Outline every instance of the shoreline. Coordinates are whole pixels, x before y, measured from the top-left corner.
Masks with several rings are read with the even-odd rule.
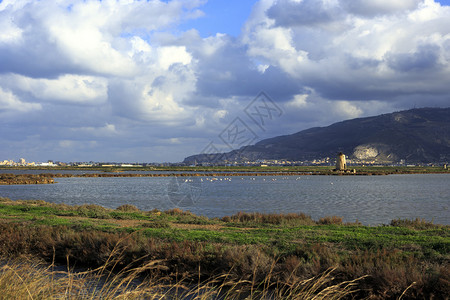
[[[435,171],[431,172],[430,171],[424,172],[412,170],[382,171],[363,171],[359,170],[349,171],[318,170],[308,171],[253,171],[239,170],[231,172],[224,171],[219,172],[209,171],[196,171],[181,173],[122,173],[123,171],[119,170],[105,171],[104,169],[103,173],[85,173],[81,174],[59,173],[22,174],[4,173],[0,173],[0,185],[25,184],[51,184],[55,183],[55,178],[87,177],[92,178],[103,177],[108,178],[131,177],[218,177],[269,176],[378,176],[416,174],[450,174],[448,170]],[[19,169],[22,170],[49,170],[47,169]],[[80,170],[78,169],[75,171],[85,171],[85,169]]]
[[[397,298],[408,288],[407,297],[438,298],[447,296],[450,264],[450,226],[434,224],[420,219],[410,220],[394,220],[389,224],[377,226],[364,226],[358,223],[344,223],[340,217],[332,216],[314,220],[306,214],[275,214],[241,213],[221,218],[205,218],[180,209],[143,211],[128,203],[112,210],[96,205],[78,205],[54,204],[39,200],[15,201],[0,197],[0,256],[3,260],[26,255],[50,262],[95,268],[104,265],[112,254],[121,252],[117,272],[128,266],[139,267],[143,264],[159,260],[161,267],[144,274],[175,282],[180,274],[186,274],[186,278],[206,280],[221,277],[254,284],[254,288],[261,287],[265,282],[276,285],[288,285],[317,276],[331,268],[336,269],[331,285],[368,275],[367,279],[358,282],[359,297],[384,297]]]

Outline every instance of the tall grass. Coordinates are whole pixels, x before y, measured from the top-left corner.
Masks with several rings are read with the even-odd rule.
[[[221,219],[224,222],[231,223],[243,223],[247,225],[264,224],[282,225],[286,226],[291,225],[291,226],[310,225],[314,225],[315,223],[310,216],[302,213],[276,214],[265,214],[256,212],[254,213],[238,212],[237,214],[230,216],[226,216]]]
[[[125,248],[121,245],[127,242],[130,235],[118,240],[103,265],[93,270],[74,272],[70,267],[68,255],[67,258],[67,270],[57,270],[54,263],[48,266],[44,264],[22,258],[6,262],[0,268],[0,287],[2,299],[175,299],[197,299],[201,300],[212,299],[340,299],[354,293],[358,282],[361,278],[355,280],[333,284],[334,279],[332,275],[335,269],[328,270],[322,274],[307,280],[298,280],[293,274],[289,284],[272,280],[276,276],[273,262],[265,278],[259,278],[258,264],[254,265],[250,277],[235,277],[228,272],[202,281],[202,273],[199,265],[197,275],[193,273],[186,273],[176,280],[157,271],[167,269],[163,260],[148,260],[148,257],[142,257],[127,266],[120,266],[124,258]],[[256,254],[256,259],[261,255]]]
[[[177,282],[169,283],[163,278],[141,275],[158,267],[160,261],[153,261],[136,268],[126,268],[118,273],[106,272],[107,266],[90,271],[75,272],[71,270],[56,270],[53,264],[49,266],[27,260],[14,260],[6,263],[0,267],[0,281],[1,299],[169,299],[173,300],[180,299],[204,300],[216,299],[341,299],[354,294],[357,290],[358,282],[363,278],[332,284],[334,268],[307,280],[298,280],[289,285],[265,284],[256,285],[252,280],[231,280],[226,274],[210,278],[204,281],[199,280],[195,282],[190,278],[181,277]],[[271,282],[270,273],[264,282]],[[118,261],[110,261],[109,264],[114,264]]]

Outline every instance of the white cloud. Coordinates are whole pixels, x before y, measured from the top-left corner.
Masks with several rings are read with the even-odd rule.
[[[25,112],[32,111],[41,110],[42,108],[41,104],[37,103],[30,103],[22,101],[14,94],[10,91],[7,91],[3,90],[0,86],[0,113],[7,112]]]
[[[19,75],[5,75],[0,77],[4,83],[18,91],[30,93],[34,98],[44,102],[54,102],[80,104],[99,104],[104,103],[107,99],[107,80],[104,78],[89,76],[67,74],[54,79],[39,79],[31,78]]]
[[[225,110],[219,110],[214,113],[214,118],[217,119],[223,119],[226,115],[227,117],[228,112]]]
[[[167,70],[174,64],[179,63],[184,64],[182,65],[187,65],[191,63],[192,59],[191,55],[187,52],[185,47],[180,47],[171,46],[167,47],[162,47],[158,48],[158,59],[159,65],[162,69]]]
[[[343,119],[351,119],[356,118],[362,115],[363,111],[354,104],[348,101],[335,101],[332,106],[332,109]]]
[[[165,2],[157,0],[147,1],[79,1],[75,0],[57,1],[45,0],[41,1],[23,1],[21,5],[9,5],[3,4],[0,8],[2,31],[0,38],[0,55],[12,60],[5,67],[6,71],[17,72],[24,75],[43,76],[47,73],[53,75],[59,72],[85,72],[113,76],[134,76],[137,71],[138,66],[133,58],[127,55],[127,51],[133,43],[135,37],[142,35],[147,37],[150,32],[163,29],[178,23],[181,19],[194,17],[198,14],[191,11],[202,2],[196,1],[189,3],[182,1],[173,1]],[[18,66],[20,57],[22,65]]]
[[[450,9],[428,0],[424,2],[411,0],[402,2],[391,1],[387,5],[384,0],[372,1],[322,1],[321,12],[326,13],[338,11],[342,14],[338,20],[332,20],[333,24],[338,23],[338,31],[318,25],[304,26],[292,26],[283,21],[285,14],[292,14],[292,8],[302,9],[307,5],[313,5],[311,1],[261,1],[247,24],[243,40],[248,46],[248,54],[261,60],[266,64],[279,67],[287,73],[301,81],[305,87],[313,88],[320,94],[331,99],[344,100],[370,99],[375,100],[384,99],[393,101],[393,98],[403,94],[428,93],[430,88],[441,93],[443,97],[450,92],[450,88],[444,78],[450,78],[450,61],[448,57],[448,45],[450,37]],[[344,12],[349,6],[372,12],[362,15],[354,15]],[[423,84],[425,74],[432,79]],[[378,10],[382,7],[387,8],[383,14]]]
[[[184,122],[192,116],[193,110],[188,107],[184,107],[182,103],[184,99],[192,94],[195,88],[196,79],[193,71],[186,66],[179,64],[175,64],[166,72],[160,72],[136,78],[132,80],[115,80],[110,82],[109,97],[115,111],[119,115],[131,119],[152,122],[158,122],[170,124],[179,124]]]
[[[307,105],[307,99],[309,95],[307,94],[297,94],[299,95],[294,95],[294,97],[291,101],[286,104],[286,106],[295,108],[299,108],[306,107]]]

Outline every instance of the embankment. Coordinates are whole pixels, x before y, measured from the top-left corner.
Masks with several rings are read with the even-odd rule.
[[[26,184],[50,184],[54,183],[53,174],[19,174],[21,175],[13,174],[0,174],[0,185]]]

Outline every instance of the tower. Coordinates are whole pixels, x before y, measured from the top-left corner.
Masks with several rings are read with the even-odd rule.
[[[345,171],[347,168],[345,155],[341,152],[339,152],[337,157],[336,166],[336,170],[339,171]]]

